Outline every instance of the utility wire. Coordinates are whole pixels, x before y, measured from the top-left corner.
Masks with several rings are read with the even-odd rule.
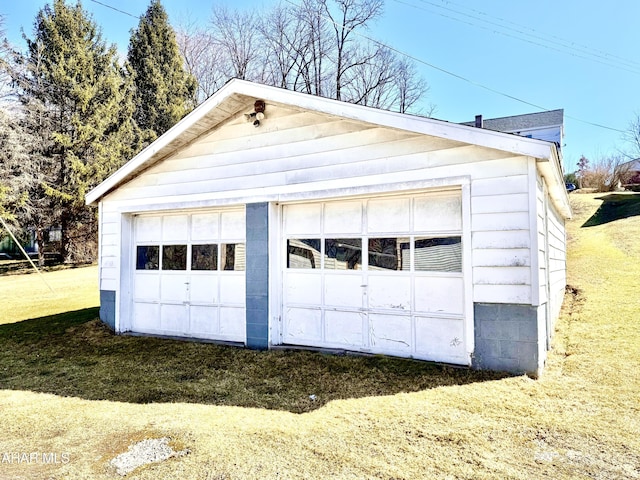
[[[549,110],[549,109],[507,93],[495,89],[438,66],[379,41],[355,31],[353,33],[367,40],[414,61],[470,84],[495,94],[541,110]],[[621,133],[626,133],[625,131],[612,127],[592,122],[568,115],[566,117],[581,123]],[[123,11],[97,0],[89,0],[96,3],[121,13],[136,18],[141,18],[124,11]],[[319,14],[338,27],[340,27],[330,16],[323,14]],[[284,0],[296,8],[300,8],[298,4],[291,0]],[[398,0],[394,0],[399,3],[404,3],[415,8],[419,7]]]
[[[486,20],[480,19],[477,17],[424,0],[419,0],[423,3],[466,17],[483,22],[493,26],[489,27],[440,12],[431,10],[425,7],[413,4],[409,2],[401,0],[393,0],[398,3],[433,14],[461,23],[497,34],[511,38],[540,47],[586,60],[595,62],[610,67],[622,70],[633,74],[640,75],[640,63],[636,66],[616,60],[610,59],[602,55],[595,54],[591,52],[584,52],[577,49],[558,42],[532,35],[526,32]],[[517,34],[514,34],[498,30],[493,27],[510,30]],[[522,35],[531,37],[539,41],[523,38]],[[540,43],[541,41],[549,44]]]
[[[115,11],[129,16],[137,19],[141,19],[141,17],[122,10],[97,0],[89,0],[92,2],[98,4]]]
[[[386,48],[396,53],[428,67],[436,70],[470,84],[495,94],[541,110],[550,110],[547,108],[507,93],[495,89],[433,64],[415,56],[407,53],[361,33],[353,31],[353,33],[369,41]],[[584,124],[621,133],[626,133],[625,131],[612,127],[592,122],[568,115],[566,117]],[[329,15],[320,14],[327,20],[337,26],[340,27]],[[293,0],[284,0],[295,7],[300,7]]]
[[[529,26],[523,25],[500,17],[496,17],[479,10],[461,5],[449,0],[440,0],[440,2],[449,5],[454,5],[460,8],[468,10],[482,16],[494,19],[500,22],[528,30],[538,35],[523,33],[527,35],[546,41],[550,38],[558,41],[557,43],[566,47],[583,51],[589,54],[597,52],[603,56],[618,60],[630,66],[640,66],[640,62],[632,60],[598,49],[563,38],[553,34],[541,32]],[[419,0],[425,3],[432,3],[425,0]],[[484,21],[481,17],[480,21]],[[544,35],[542,38],[540,35]]]

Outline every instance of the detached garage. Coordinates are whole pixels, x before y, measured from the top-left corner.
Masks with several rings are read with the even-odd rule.
[[[87,203],[99,206],[101,319],[117,331],[224,341],[255,348],[292,345],[377,353],[537,375],[541,372],[565,288],[565,220],[571,216],[556,144],[470,126],[378,110],[234,79],[86,196]]]

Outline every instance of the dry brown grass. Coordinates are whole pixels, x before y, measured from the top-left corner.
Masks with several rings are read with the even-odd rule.
[[[597,195],[571,195],[577,217],[569,223],[569,282],[574,289],[567,299],[543,377],[538,381],[523,377],[423,386],[417,390],[332,400],[317,409],[300,414],[285,410],[180,402],[141,404],[71,397],[4,388],[0,393],[0,452],[69,452],[71,461],[63,465],[0,464],[0,478],[115,478],[106,463],[132,443],[143,438],[169,436],[182,448],[190,448],[191,454],[137,470],[126,478],[145,479],[343,478],[528,479],[631,479],[640,478],[640,331],[637,321],[640,278],[639,247],[640,218],[633,216],[586,228],[581,227],[601,205]],[[37,354],[37,344],[26,342],[22,353],[29,361],[29,344]],[[90,324],[77,323],[75,332],[92,328]],[[148,380],[137,376],[129,380],[135,384]],[[145,352],[140,352],[139,362],[145,362]],[[0,361],[0,376],[6,367]]]

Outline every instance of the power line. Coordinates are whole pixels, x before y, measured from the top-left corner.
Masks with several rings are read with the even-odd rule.
[[[477,87],[488,91],[495,94],[541,110],[549,110],[549,109],[510,94],[495,89],[438,66],[379,41],[358,32],[353,31],[355,34],[365,39],[388,49],[396,53],[428,67],[436,70]],[[592,122],[568,115],[566,117],[584,124],[621,133],[625,133],[625,131],[612,127]],[[96,3],[121,13],[135,18],[139,17],[96,0],[89,0]],[[322,14],[321,15],[330,22],[339,27],[339,25],[329,16]],[[299,8],[298,4],[291,0],[284,0],[295,7]],[[401,3],[417,8],[419,7],[398,0],[394,1]],[[431,3],[424,0],[420,0],[426,3]],[[636,73],[640,74],[640,72],[631,72]]]
[[[596,51],[604,56],[619,60],[623,63],[631,66],[632,65],[640,66],[640,62],[632,60],[598,49],[566,39],[553,34],[541,32],[529,26],[523,25],[500,17],[496,17],[479,10],[461,5],[449,0],[440,0],[440,2],[456,6],[471,11],[480,15],[495,19],[501,22],[519,27],[544,36],[542,37],[525,33],[524,34],[547,41],[551,38],[558,41],[560,45],[564,45],[568,48],[577,48],[578,50],[582,50],[589,54]],[[425,0],[419,0],[425,3],[432,3]]]
[[[431,10],[425,7],[413,4],[407,1],[399,0],[393,0],[397,3],[401,4],[449,19],[454,21],[497,34],[511,38],[543,48],[601,64],[610,67],[619,69],[633,74],[640,75],[640,64],[632,65],[634,62],[626,60],[622,61],[608,58],[604,55],[596,54],[591,51],[585,51],[563,43],[551,40],[548,38],[537,36],[511,27],[487,20],[482,19],[472,15],[439,5],[426,0],[420,0],[420,2],[431,5],[437,8],[470,18],[507,31],[496,30],[495,28],[485,26],[447,14],[440,12]],[[524,35],[539,41],[537,41],[521,37]],[[520,25],[521,28],[529,28]],[[515,32],[515,34],[507,32],[509,31]]]
[[[541,110],[549,110],[549,108],[544,107],[515,96],[495,89],[481,83],[475,81],[426,61],[413,55],[407,53],[361,33],[354,31],[353,33],[369,41],[386,48],[396,53],[428,67],[436,70],[470,84],[488,91],[495,94]],[[592,122],[568,115],[566,117],[581,123],[621,133],[626,133],[625,131],[612,127]],[[339,25],[329,16],[322,14],[321,15],[330,22],[339,27]],[[293,0],[284,0],[295,7],[300,7]]]
[[[129,16],[137,19],[141,19],[141,17],[122,10],[97,0],[89,0],[92,2],[98,4],[115,11]]]

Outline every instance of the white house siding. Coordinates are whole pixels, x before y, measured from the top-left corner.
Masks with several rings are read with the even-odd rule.
[[[119,212],[115,211],[113,203],[108,202],[101,202],[100,248],[100,290],[111,291],[117,291],[119,268],[118,264],[120,256],[120,226],[121,216]]]
[[[266,118],[260,128],[255,128],[238,115],[152,167],[104,198],[102,241],[105,247],[101,264],[101,289],[114,289],[118,276],[117,255],[119,248],[119,211],[166,209],[169,205],[195,207],[219,203],[278,200],[283,195],[303,199],[312,191],[320,198],[324,191],[374,185],[464,176],[471,178],[471,216],[474,302],[507,303],[527,303],[531,301],[531,261],[528,250],[531,245],[528,215],[528,158],[501,151],[325,115],[269,105]]]
[[[531,302],[531,261],[530,254],[531,240],[529,222],[529,202],[527,164],[528,160],[524,157],[514,157],[494,164],[496,168],[492,175],[490,171],[477,172],[472,178],[471,197],[473,265],[474,302],[526,304]],[[479,163],[478,167],[482,169],[485,165]]]
[[[558,318],[564,297],[566,282],[566,233],[564,220],[558,213],[554,206],[549,201],[547,206],[549,258],[550,309],[551,313],[551,318],[553,322]]]

